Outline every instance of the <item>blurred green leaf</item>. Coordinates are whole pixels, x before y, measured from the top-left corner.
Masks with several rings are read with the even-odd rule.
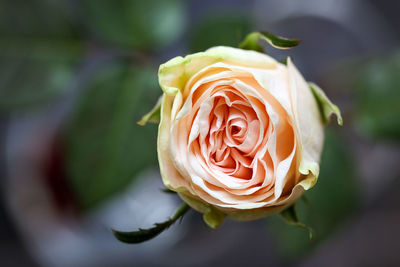
[[[279,253],[287,263],[292,262],[317,245],[332,234],[340,227],[342,222],[348,218],[358,207],[360,192],[359,193],[356,177],[356,166],[344,140],[331,129],[327,129],[325,145],[321,161],[321,169],[318,181],[314,188],[305,193],[310,205],[305,204],[304,201],[297,201],[297,208],[300,220],[314,229],[317,238],[313,242],[309,242],[305,231],[297,228],[291,227],[283,223],[278,216],[273,216],[268,219],[270,223],[270,231],[275,237]]]
[[[133,47],[145,51],[157,49],[170,43],[176,39],[183,31],[186,24],[184,14],[184,1],[180,0],[116,0],[112,1],[100,0],[84,0],[83,5],[85,16],[90,27],[100,38],[106,41],[124,46]]]
[[[75,39],[78,35],[76,28],[71,22],[70,14],[66,12],[68,10],[62,1],[37,0],[21,1],[4,1],[0,3],[0,112],[20,111],[46,103],[58,96],[67,89],[74,74],[76,66],[81,60],[83,52],[83,46]]]
[[[10,112],[23,111],[47,103],[65,91],[70,83],[74,73],[74,64],[72,63],[59,60],[52,61],[40,60],[29,58],[0,58],[0,112]]]
[[[136,124],[141,115],[153,105],[159,95],[160,91],[157,82],[157,70],[142,65],[135,67],[117,61],[115,64],[107,65],[94,74],[85,91],[70,122],[66,137],[66,163],[69,179],[83,209],[93,208],[109,197],[122,190],[129,184],[133,182],[137,173],[148,166],[157,162],[156,147],[157,125],[151,125],[142,128]]]
[[[202,19],[194,28],[190,37],[190,48],[191,52],[196,52],[203,51],[214,46],[226,46],[237,47],[239,43],[247,33],[251,31],[252,25],[252,20],[247,16],[236,13],[219,12]]]
[[[69,9],[66,1],[42,0],[31,0],[27,1],[19,0],[0,1],[0,35],[3,37],[11,37],[22,36],[28,38],[70,38],[78,36],[78,26],[75,24],[76,20],[72,17],[73,13],[69,13]]]
[[[356,91],[356,111],[355,122],[361,134],[367,135],[376,138],[381,138],[400,139],[400,89],[400,52],[387,56],[361,63],[360,67],[355,85]]]

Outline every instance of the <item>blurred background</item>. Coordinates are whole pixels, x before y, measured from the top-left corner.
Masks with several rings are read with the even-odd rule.
[[[0,4],[0,163],[1,178],[0,235],[0,266],[84,267],[104,266],[400,266],[400,112],[400,2],[384,0],[286,0],[274,1],[252,0],[113,0],[2,0]],[[290,55],[306,78],[319,84],[342,111],[345,126],[340,128],[331,123],[327,130],[319,183],[306,194],[308,201],[299,201],[299,218],[316,230],[316,241],[309,242],[306,230],[288,227],[278,215],[247,223],[226,220],[221,228],[213,231],[203,224],[200,214],[190,211],[181,223],[173,226],[154,240],[140,245],[126,245],[115,240],[110,229],[133,230],[139,227],[148,227],[169,217],[181,203],[177,196],[163,193],[156,157],[157,125],[137,126],[136,122],[156,101],[161,92],[157,83],[158,65],[173,57],[200,51],[216,45],[237,46],[246,33],[256,30],[267,30],[279,35],[302,39],[301,45],[291,50],[280,51],[268,46],[267,52],[280,60]]]

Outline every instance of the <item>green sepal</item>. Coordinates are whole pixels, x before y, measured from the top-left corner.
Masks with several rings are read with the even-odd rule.
[[[287,57],[279,61],[281,63],[285,65],[287,65],[287,62],[288,58]]]
[[[195,210],[203,214],[203,221],[211,228],[215,229],[219,227],[223,222],[226,216],[226,214],[211,205],[199,200],[192,197],[190,197],[185,194],[180,193],[179,196]]]
[[[141,120],[136,123],[141,126],[145,126],[147,122],[153,123],[157,123],[156,124],[160,122],[161,114],[161,104],[163,96],[164,95],[160,96],[154,107],[151,110],[151,111],[144,115]]]
[[[161,223],[155,223],[154,227],[146,229],[141,229],[140,227],[138,231],[127,232],[123,232],[112,229],[114,236],[120,241],[125,243],[134,244],[141,243],[153,239],[165,230],[169,228],[173,224],[180,218],[183,218],[184,214],[191,208],[187,204],[183,204],[176,212],[173,217],[166,221]]]
[[[203,214],[203,219],[206,224],[211,228],[215,229],[219,227],[223,222],[226,216],[224,213],[215,208],[211,207],[210,206],[209,212]]]
[[[271,33],[266,31],[261,32],[255,32],[249,33],[241,43],[240,42],[239,48],[247,50],[252,50],[260,52],[264,52],[264,46],[260,42],[260,40],[264,40],[272,46],[279,49],[289,49],[296,46],[301,42],[297,39],[290,39],[275,35]]]
[[[174,194],[178,193],[167,188],[163,188],[165,189],[161,189],[161,192],[168,194]]]
[[[333,114],[335,114],[337,118],[337,122],[341,127],[343,124],[343,120],[341,114],[341,113],[338,107],[330,101],[324,92],[320,87],[315,84],[311,82],[308,82],[309,86],[312,92],[318,103],[319,108],[322,116],[323,121],[325,124],[329,123],[330,117]]]
[[[281,217],[285,220],[285,222],[293,226],[299,227],[307,230],[309,234],[309,238],[311,242],[312,241],[314,240],[314,232],[312,228],[300,222],[298,217],[295,204],[292,205],[280,213]]]

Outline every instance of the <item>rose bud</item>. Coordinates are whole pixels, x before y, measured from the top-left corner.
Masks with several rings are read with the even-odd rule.
[[[339,124],[342,122],[339,109],[332,104],[320,88],[314,84],[308,84],[288,57],[287,66],[262,53],[227,47],[214,47],[206,51],[182,57],[175,57],[159,67],[159,83],[164,93],[161,100],[161,116],[158,135],[158,157],[163,182],[171,190],[176,192],[192,208],[204,214],[203,218],[208,225],[215,228],[220,225],[226,216],[236,220],[252,220],[282,211],[291,205],[307,190],[316,184],[319,173],[319,164],[324,136],[324,126],[332,112],[336,114]]]

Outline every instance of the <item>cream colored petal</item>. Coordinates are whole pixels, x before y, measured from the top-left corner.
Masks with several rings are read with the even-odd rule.
[[[269,92],[282,106],[291,117],[293,117],[293,112],[291,100],[287,67],[280,63],[276,63],[276,66],[273,68],[258,68],[253,66],[247,67],[242,66],[238,65],[231,65],[219,62],[207,68],[217,67],[231,70],[232,72],[226,72],[220,76],[224,75],[228,76],[229,74],[233,78],[239,74],[236,73],[245,72],[251,75],[258,83],[261,87]],[[207,67],[205,69],[201,71],[206,71]]]
[[[222,208],[220,206],[218,209],[227,216],[235,220],[242,221],[248,221],[262,218],[282,211],[291,205],[298,200],[298,199],[303,193],[314,185],[316,181],[316,177],[310,173],[309,177],[308,177],[294,187],[291,194],[270,206],[262,207],[251,209]]]
[[[305,191],[302,185],[296,185],[293,189],[291,194],[287,197],[281,200],[274,203],[274,204],[253,209],[221,209],[221,211],[227,214],[230,218],[240,221],[246,221],[258,219],[268,216],[272,214],[278,213],[282,211],[294,203]]]
[[[291,153],[287,158],[280,162],[279,163],[276,171],[275,192],[275,200],[277,200],[281,195],[284,187],[288,180],[293,178],[288,175],[290,168],[294,159],[295,154],[296,150],[296,143],[295,143]]]
[[[314,97],[312,92],[307,83],[292,62],[290,58],[288,58],[287,63],[289,75],[290,90],[294,113],[295,127],[299,138],[300,160],[299,172],[307,176],[311,171],[316,178],[319,174],[319,165],[320,157],[323,145],[324,134],[323,131],[323,123],[320,114],[317,101]]]
[[[269,69],[275,69],[278,63],[272,58],[262,53],[229,47],[220,46],[211,48],[204,52],[201,52],[189,55],[185,57],[176,57],[161,65],[160,66],[158,74],[159,79],[159,83],[163,91],[168,95],[175,95],[178,91],[182,91],[190,78],[204,68],[218,62],[248,67],[250,66],[258,68]]]
[[[174,97],[164,94],[162,99],[161,110],[161,118],[159,126],[157,146],[158,154],[158,158],[160,169],[161,174],[164,184],[170,189],[176,191],[183,191],[190,190],[189,184],[174,167],[169,150],[170,140],[171,123],[170,118],[171,108]]]

